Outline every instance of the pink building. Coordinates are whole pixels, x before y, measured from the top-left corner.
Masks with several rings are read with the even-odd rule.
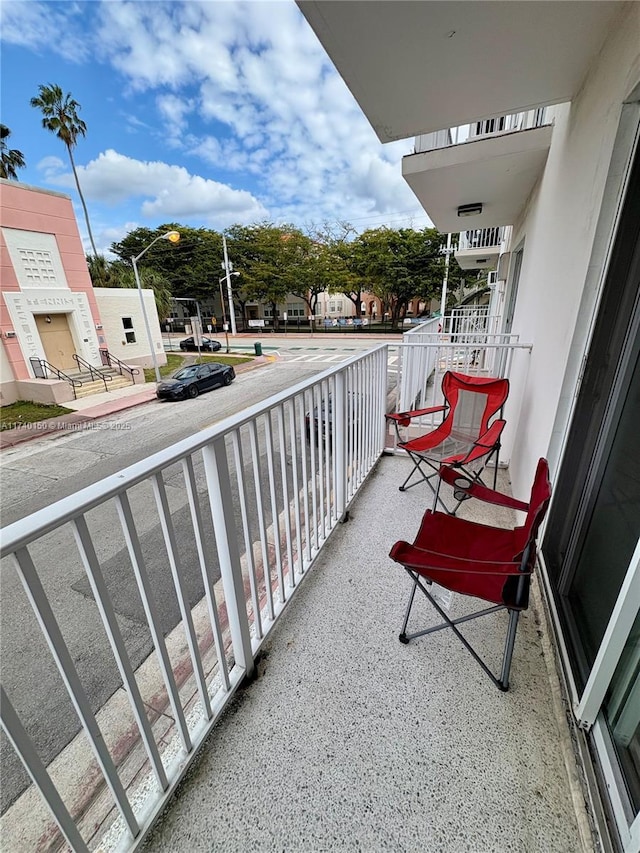
[[[96,327],[101,328],[99,314],[71,201],[68,196],[2,179],[0,186],[2,196],[0,210],[0,333],[2,342],[0,388],[0,403],[6,404],[18,399],[43,399],[44,388],[36,395],[25,393],[24,383],[32,388],[35,372],[30,359],[43,359],[62,372],[77,370],[76,354],[96,366],[100,364],[99,345],[104,342],[97,336]]]
[[[77,375],[82,369],[82,361],[98,368],[103,367],[100,349],[108,349],[125,363],[146,366],[150,364],[150,349],[145,334],[139,295],[135,290],[93,290],[71,200],[67,195],[0,179],[0,405],[7,405],[19,399],[61,404],[74,398],[75,392],[66,377]],[[158,362],[166,363],[152,290],[143,290],[145,310],[149,318]]]

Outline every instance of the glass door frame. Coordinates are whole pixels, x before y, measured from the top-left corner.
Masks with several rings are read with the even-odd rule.
[[[582,695],[573,711],[581,728],[591,731],[608,791],[618,830],[625,853],[638,853],[640,849],[640,813],[635,814],[626,794],[620,771],[620,766],[605,717],[601,710],[607,692],[640,609],[640,543],[639,539],[595,661]]]

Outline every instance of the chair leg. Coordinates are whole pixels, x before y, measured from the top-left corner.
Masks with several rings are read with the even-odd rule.
[[[442,481],[438,475],[437,485],[435,489],[430,482],[429,484],[434,492],[434,499],[432,507],[432,512],[436,512],[439,503],[445,513],[449,515],[454,515],[462,502],[463,501],[458,501],[458,502],[453,510],[449,509],[439,494]]]
[[[416,591],[418,584],[417,576],[414,576],[410,573],[414,580],[414,582],[408,603],[406,608],[402,628],[398,639],[404,644],[408,644],[409,640],[406,635],[406,630]]]
[[[419,485],[425,482],[433,489],[430,480],[439,473],[436,468],[427,460],[415,457],[409,453],[409,455],[413,462],[414,466],[409,475],[398,489],[401,491],[406,491],[414,486]],[[431,474],[426,474],[422,467],[423,464],[427,464],[435,472]],[[420,475],[420,479],[416,479],[415,482],[408,485],[409,482],[417,471]]]
[[[497,476],[498,472],[499,460],[500,444],[496,445],[495,456],[494,471],[493,488],[495,492],[497,485]]]
[[[514,649],[516,634],[520,611],[514,610],[510,610],[510,615],[506,641],[505,645],[501,676],[499,682],[500,689],[506,692],[509,687],[509,682],[510,668]]]
[[[504,605],[497,605],[452,621],[421,582],[420,576],[404,567],[408,574],[412,577],[414,583],[406,611],[402,629],[399,639],[403,644],[407,644],[411,639],[450,627],[458,638],[495,685],[503,692],[509,691],[509,676],[519,616],[519,610],[509,610],[510,615],[503,657],[501,676],[497,678],[467,640],[457,628],[457,624],[504,609]],[[445,622],[442,624],[407,636],[406,629],[416,590],[418,586]]]

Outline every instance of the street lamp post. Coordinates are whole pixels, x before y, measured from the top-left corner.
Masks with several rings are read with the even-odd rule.
[[[445,255],[445,267],[442,290],[440,315],[441,313],[441,329],[443,333],[445,330],[445,318],[447,294],[448,276],[449,271],[450,255],[455,251],[451,245],[451,234],[448,232],[446,247],[441,247],[440,252]]]
[[[231,284],[231,275],[236,275],[239,273],[233,273],[233,264],[229,262],[227,248],[226,237],[223,233],[223,248],[224,262],[222,266],[226,273],[227,292],[229,303],[229,309],[231,328],[231,332],[234,337],[237,333],[235,319],[235,313],[233,307]]]
[[[227,269],[227,275],[219,280],[221,306],[223,321],[223,328],[225,333],[226,345],[226,352],[229,353],[229,349],[228,326],[225,308],[225,304],[222,285],[223,281],[227,283],[229,298],[229,309],[232,316],[234,316],[233,301],[231,290],[230,279],[231,276],[239,276],[240,272],[231,272]]]
[[[158,236],[141,252],[136,256],[131,258],[133,267],[136,284],[139,294],[143,318],[150,350],[157,383],[161,381],[160,371],[157,360],[149,322],[144,301],[137,263],[148,250],[159,240],[166,239],[173,243],[177,243],[181,237],[178,231],[169,231]]]

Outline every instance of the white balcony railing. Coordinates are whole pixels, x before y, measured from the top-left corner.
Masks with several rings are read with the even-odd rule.
[[[422,153],[474,140],[480,137],[492,136],[539,127],[546,123],[546,108],[540,108],[519,113],[500,116],[473,123],[422,135],[416,136],[414,147],[414,154]]]
[[[405,336],[399,350],[398,384],[396,390],[396,411],[408,411],[442,405],[441,383],[444,372],[451,370],[474,376],[491,376],[511,378],[516,358],[526,358],[531,351],[533,345],[520,342],[517,335],[467,331],[461,332],[422,332],[418,329]],[[501,458],[504,465],[508,462],[514,437],[517,433],[522,387],[512,385],[505,409],[505,417],[508,423]],[[440,422],[442,415],[438,413],[413,421],[411,428],[423,433]],[[482,312],[472,308],[466,322],[475,314],[475,322],[482,320]],[[387,439],[395,448],[397,437],[392,430]],[[451,328],[452,317],[446,316],[445,327]],[[493,318],[485,313],[486,325],[492,324]]]
[[[60,832],[75,851],[92,849],[107,829],[119,850],[137,847],[245,675],[252,673],[256,654],[383,451],[388,349],[384,344],[218,424],[3,529],[1,577],[16,572],[39,626],[38,636],[29,636],[27,625],[22,642],[41,644],[43,637],[64,685],[54,703],[61,707],[70,699],[78,717],[79,738],[90,747],[94,760],[85,776],[73,779],[75,764],[67,761],[59,776],[45,766],[11,698],[16,685],[5,681],[2,686],[1,719],[4,730],[54,816]],[[101,636],[118,668],[128,700],[123,723],[127,738],[139,745],[140,766],[124,772],[108,745],[91,703],[79,664],[89,653],[78,645],[72,621],[61,623],[49,597],[48,580],[53,540],[65,542],[67,564],[86,571],[96,607],[96,637]],[[157,659],[154,696],[166,696],[166,719],[173,718],[172,727],[159,737],[147,714],[145,690],[124,639],[103,557],[115,550],[128,556]],[[182,657],[178,659],[162,629],[157,589],[146,564],[149,552],[166,554],[182,618],[179,626]],[[205,597],[192,610],[185,584],[183,541],[194,541]],[[55,843],[56,828],[40,823],[32,798],[23,819],[23,849],[36,849],[41,838]],[[93,528],[94,511],[113,520],[107,543]],[[111,817],[93,815],[86,804],[108,797]],[[176,525],[176,508],[185,508],[187,533]],[[157,530],[157,542],[143,541],[143,531]]]
[[[464,336],[471,335],[475,336],[480,335],[497,336],[502,317],[498,315],[489,313],[490,305],[481,306],[464,306],[452,309],[450,314],[446,315],[442,327],[442,332],[446,335],[454,334],[461,336],[460,340],[464,341]]]
[[[469,250],[490,248],[499,249],[504,237],[504,227],[494,227],[492,228],[487,228],[471,230],[460,232],[458,243],[457,250]]]

